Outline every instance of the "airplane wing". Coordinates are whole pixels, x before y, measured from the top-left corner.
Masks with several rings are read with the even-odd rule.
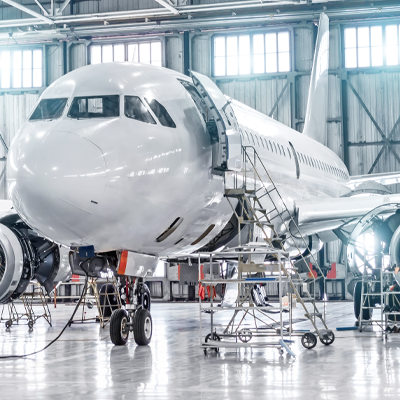
[[[297,216],[297,222],[302,232],[309,227],[315,232],[335,229],[337,227],[351,220],[357,220],[373,209],[384,204],[399,204],[400,209],[400,194],[387,195],[358,196],[338,198],[301,200],[295,202],[295,208]]]
[[[388,173],[383,173],[373,174],[361,175],[351,176],[349,181],[347,185],[349,188],[353,189],[357,186],[365,182],[373,181],[380,183],[384,185],[400,183],[400,172],[392,172]]]
[[[295,206],[297,211],[298,223],[300,225],[319,222],[324,223],[328,221],[344,219],[351,219],[357,217],[361,217],[371,210],[381,205],[391,203],[400,203],[400,194],[393,194],[395,195],[359,196],[338,198],[301,200],[296,202]]]

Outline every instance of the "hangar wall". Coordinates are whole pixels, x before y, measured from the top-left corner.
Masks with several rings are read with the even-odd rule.
[[[400,116],[398,92],[400,88],[400,71],[371,68],[367,70],[347,70],[343,68],[342,30],[345,24],[355,25],[357,22],[347,23],[332,23],[330,27],[330,59],[328,121],[328,146],[344,160],[348,167],[351,175],[368,173],[382,147],[382,137],[366,111],[365,106],[387,136]],[[284,25],[291,33],[291,72],[287,73],[269,74],[261,77],[216,79],[216,83],[224,93],[268,115],[274,109],[271,117],[299,131],[302,131],[307,101],[314,46],[317,30],[314,22],[304,22]],[[91,44],[100,40],[79,39],[66,42],[48,42],[42,45],[45,56],[45,85],[49,85],[65,73],[88,64],[88,49]],[[0,129],[8,146],[36,101],[42,90],[14,91],[9,93],[0,92]],[[212,37],[215,31],[199,32],[189,33],[189,68],[210,76],[212,59]],[[75,4],[74,13],[84,13],[118,11],[161,7],[154,1],[102,0],[104,1],[81,1]],[[153,35],[152,39],[160,39],[163,44],[163,65],[180,72],[184,71],[184,34],[177,31],[170,34]],[[398,161],[386,148],[374,167],[372,173],[400,170]],[[26,14],[14,8],[2,6],[0,10],[0,19],[25,18]],[[337,243],[329,246],[325,259],[331,262],[338,261],[341,246]],[[6,198],[6,184],[3,173],[0,177],[0,198]],[[347,79],[355,89],[364,102],[364,107],[349,86]],[[111,43],[126,42],[127,38],[106,40]],[[400,150],[400,141],[392,146],[396,151]],[[397,185],[390,188],[398,193],[400,189]],[[252,31],[253,27],[236,31]],[[0,159],[4,154],[4,150],[0,147]],[[36,5],[29,5],[30,9],[35,9]],[[394,139],[399,135],[394,132]],[[137,37],[131,41],[141,39]],[[108,31],[104,30],[105,37]],[[69,13],[68,8],[64,14]]]

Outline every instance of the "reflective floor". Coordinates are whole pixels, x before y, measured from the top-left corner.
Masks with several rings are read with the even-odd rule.
[[[400,397],[400,334],[391,334],[387,343],[383,343],[378,333],[371,330],[362,334],[357,331],[335,332],[337,340],[328,348],[319,342],[313,350],[305,350],[297,337],[292,347],[297,357],[280,356],[276,349],[247,349],[213,352],[205,357],[199,345],[199,313],[197,304],[180,303],[152,304],[154,331],[150,346],[138,347],[131,338],[127,346],[113,347],[108,334],[108,328],[101,329],[97,323],[73,324],[56,343],[44,352],[25,359],[0,359],[0,399],[139,399],[143,398],[172,399],[259,399],[376,399]],[[14,326],[7,333],[3,321],[0,328],[0,355],[23,354],[41,349],[57,336],[73,311],[73,305],[58,305],[57,309],[51,308],[54,326],[50,328],[44,320],[38,320],[30,334],[26,325]],[[329,315],[328,322],[331,328],[354,325],[351,303],[331,303],[328,309]],[[216,324],[223,324],[230,316],[219,312],[215,316]],[[299,330],[311,327],[306,321],[295,324]],[[298,309],[293,317],[303,317]],[[209,316],[203,315],[203,322],[208,321]],[[95,315],[95,309],[86,314]]]

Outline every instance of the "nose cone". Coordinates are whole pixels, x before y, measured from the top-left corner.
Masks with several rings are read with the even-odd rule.
[[[51,131],[21,135],[14,141],[9,151],[7,165],[7,175],[10,197],[16,210],[29,225],[44,235],[60,243],[68,245],[85,245],[84,237],[90,227],[87,222],[91,215],[96,213],[103,196],[106,182],[106,165],[103,152],[91,141],[74,133],[59,131]]]

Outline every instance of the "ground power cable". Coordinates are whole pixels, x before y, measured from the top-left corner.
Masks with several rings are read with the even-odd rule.
[[[14,355],[0,356],[0,360],[2,359],[19,358],[23,358],[32,356],[44,351],[47,349],[59,339],[63,334],[67,328],[68,327],[70,327],[73,322],[73,319],[83,299],[87,292],[87,285],[89,277],[88,273],[83,267],[83,265],[81,265],[82,270],[84,271],[86,276],[85,281],[85,288],[82,293],[80,298],[71,316],[68,321],[59,334],[59,335],[43,348],[42,349],[28,354],[20,355]],[[84,260],[82,264],[87,261],[89,260]]]

